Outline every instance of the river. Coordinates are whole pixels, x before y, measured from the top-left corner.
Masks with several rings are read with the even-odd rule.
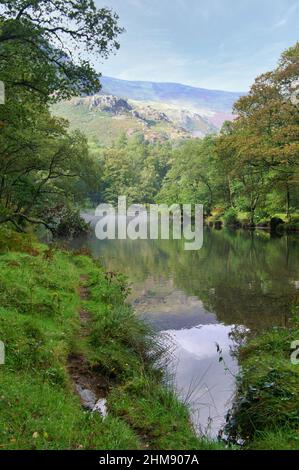
[[[203,249],[196,251],[185,251],[183,240],[110,240],[100,241],[95,237],[94,230],[90,234],[74,241],[76,247],[88,246],[95,257],[100,258],[108,271],[120,271],[126,274],[132,287],[132,292],[129,299],[137,314],[162,334],[165,342],[169,343],[171,352],[166,370],[181,400],[188,404],[193,422],[198,432],[215,438],[225,423],[225,415],[231,404],[235,389],[235,377],[238,372],[238,363],[234,353],[246,330],[261,331],[273,325],[286,325],[290,316],[294,302],[299,296],[299,237],[287,236],[272,239],[268,233],[261,231],[218,231],[205,228]],[[84,218],[94,224],[95,219],[86,213]]]

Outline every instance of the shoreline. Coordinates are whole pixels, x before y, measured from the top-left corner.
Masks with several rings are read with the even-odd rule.
[[[248,339],[246,343],[241,346],[237,354],[240,366],[240,371],[237,382],[238,386],[233,406],[228,415],[228,421],[225,430],[229,433],[231,442],[241,442],[245,450],[299,450],[298,426],[299,414],[299,400],[298,396],[299,378],[299,361],[292,360],[299,355],[292,346],[298,344],[299,334],[299,323],[294,313],[294,319],[289,327],[275,327]]]
[[[71,251],[38,243],[29,235],[1,230],[0,282],[2,294],[0,308],[1,341],[5,343],[6,361],[1,367],[0,384],[0,407],[3,423],[0,433],[0,449],[55,449],[174,450],[235,450],[241,442],[243,449],[299,449],[297,427],[299,404],[298,398],[299,366],[290,363],[291,343],[299,338],[299,328],[295,309],[293,323],[286,327],[275,327],[251,337],[240,348],[237,355],[241,368],[237,381],[237,389],[224,434],[230,436],[227,442],[208,439],[197,435],[191,423],[188,407],[180,402],[175,391],[163,382],[163,370],[156,367],[157,361],[165,352],[157,340],[156,334],[141,320],[136,317],[132,308],[126,301],[128,290],[125,276],[112,272],[107,273],[99,263],[91,257],[86,249]]]
[[[212,450],[225,449],[224,443],[197,437],[191,423],[187,407],[179,401],[174,391],[162,384],[162,373],[155,364],[158,357],[163,353],[153,332],[149,330],[148,326],[136,317],[131,307],[126,303],[127,289],[125,276],[115,273],[108,273],[83,250],[72,252],[36,243],[30,236],[2,231],[1,236],[0,277],[2,293],[0,308],[1,339],[5,343],[6,355],[5,365],[1,365],[0,388],[0,408],[3,424],[0,431],[0,449],[161,449],[165,450],[184,449]],[[96,399],[106,399],[107,416],[103,417],[98,413],[92,413],[84,407],[76,386],[76,380],[82,384],[82,369],[86,377],[96,377],[94,390]],[[80,366],[73,360],[80,358]],[[83,380],[83,388],[89,389]]]

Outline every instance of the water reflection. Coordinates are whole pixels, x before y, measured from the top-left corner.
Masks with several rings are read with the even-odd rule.
[[[174,384],[182,400],[188,403],[191,410],[193,421],[199,433],[216,437],[225,422],[225,410],[227,410],[232,399],[235,385],[235,375],[238,369],[237,364],[230,353],[232,342],[230,335],[233,328],[219,324],[214,325],[203,325],[191,329],[169,330],[167,333],[176,346],[174,357],[169,366],[170,371],[174,378]],[[217,353],[216,342],[221,349],[221,362],[219,362],[220,355]]]
[[[108,270],[113,271],[117,270],[126,273],[133,287],[130,300],[138,314],[160,331],[166,331],[176,345],[171,370],[174,374],[174,382],[182,398],[188,400],[193,411],[193,421],[203,430],[209,429],[212,436],[216,435],[223,421],[228,402],[234,391],[234,375],[237,370],[236,360],[228,353],[234,342],[229,333],[238,325],[259,331],[273,325],[286,325],[293,305],[299,298],[299,241],[295,236],[270,239],[269,234],[262,232],[242,232],[216,231],[205,229],[204,244],[201,251],[185,252],[183,240],[137,240],[112,240],[99,242],[93,234],[75,242],[79,246],[88,246],[96,257],[101,257]],[[219,360],[215,344],[219,342],[227,368]]]

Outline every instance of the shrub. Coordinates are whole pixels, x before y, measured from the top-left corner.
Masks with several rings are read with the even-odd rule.
[[[295,322],[293,327],[289,329],[283,328],[274,328],[250,340],[239,349],[239,359],[241,370],[237,382],[237,391],[234,403],[227,417],[226,432],[234,442],[243,439],[250,448],[258,448],[258,442],[262,435],[285,429],[287,433],[297,432],[299,417],[299,400],[298,395],[299,373],[298,366],[291,363],[290,358],[291,350],[290,345],[298,336],[298,328]],[[281,442],[280,449],[284,448]]]
[[[49,225],[53,226],[53,236],[64,238],[62,237],[72,238],[88,232],[89,228],[89,224],[88,224],[81,218],[79,210],[68,207],[64,205],[60,205],[48,210],[46,217]]]
[[[285,224],[281,224],[278,226],[278,230],[280,231],[293,232],[299,231],[299,222],[292,222]]]
[[[237,212],[234,208],[230,208],[224,213],[223,217],[225,225],[232,226],[238,226],[239,224],[239,222],[237,216]]]
[[[268,223],[271,217],[268,211],[260,209],[257,212],[256,210],[255,219],[256,223],[260,225],[261,224]]]

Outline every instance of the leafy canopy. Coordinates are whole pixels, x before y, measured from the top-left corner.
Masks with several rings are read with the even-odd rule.
[[[45,100],[53,99],[58,100],[82,93],[96,93],[100,88],[99,75],[86,58],[86,54],[106,59],[112,51],[120,47],[116,37],[124,30],[118,25],[118,16],[108,8],[96,8],[93,0],[0,0],[0,41],[1,61],[8,61],[18,54],[19,47],[26,54],[22,69],[15,69],[14,73],[5,77],[5,82],[13,86],[21,86],[26,87],[43,95]]]

